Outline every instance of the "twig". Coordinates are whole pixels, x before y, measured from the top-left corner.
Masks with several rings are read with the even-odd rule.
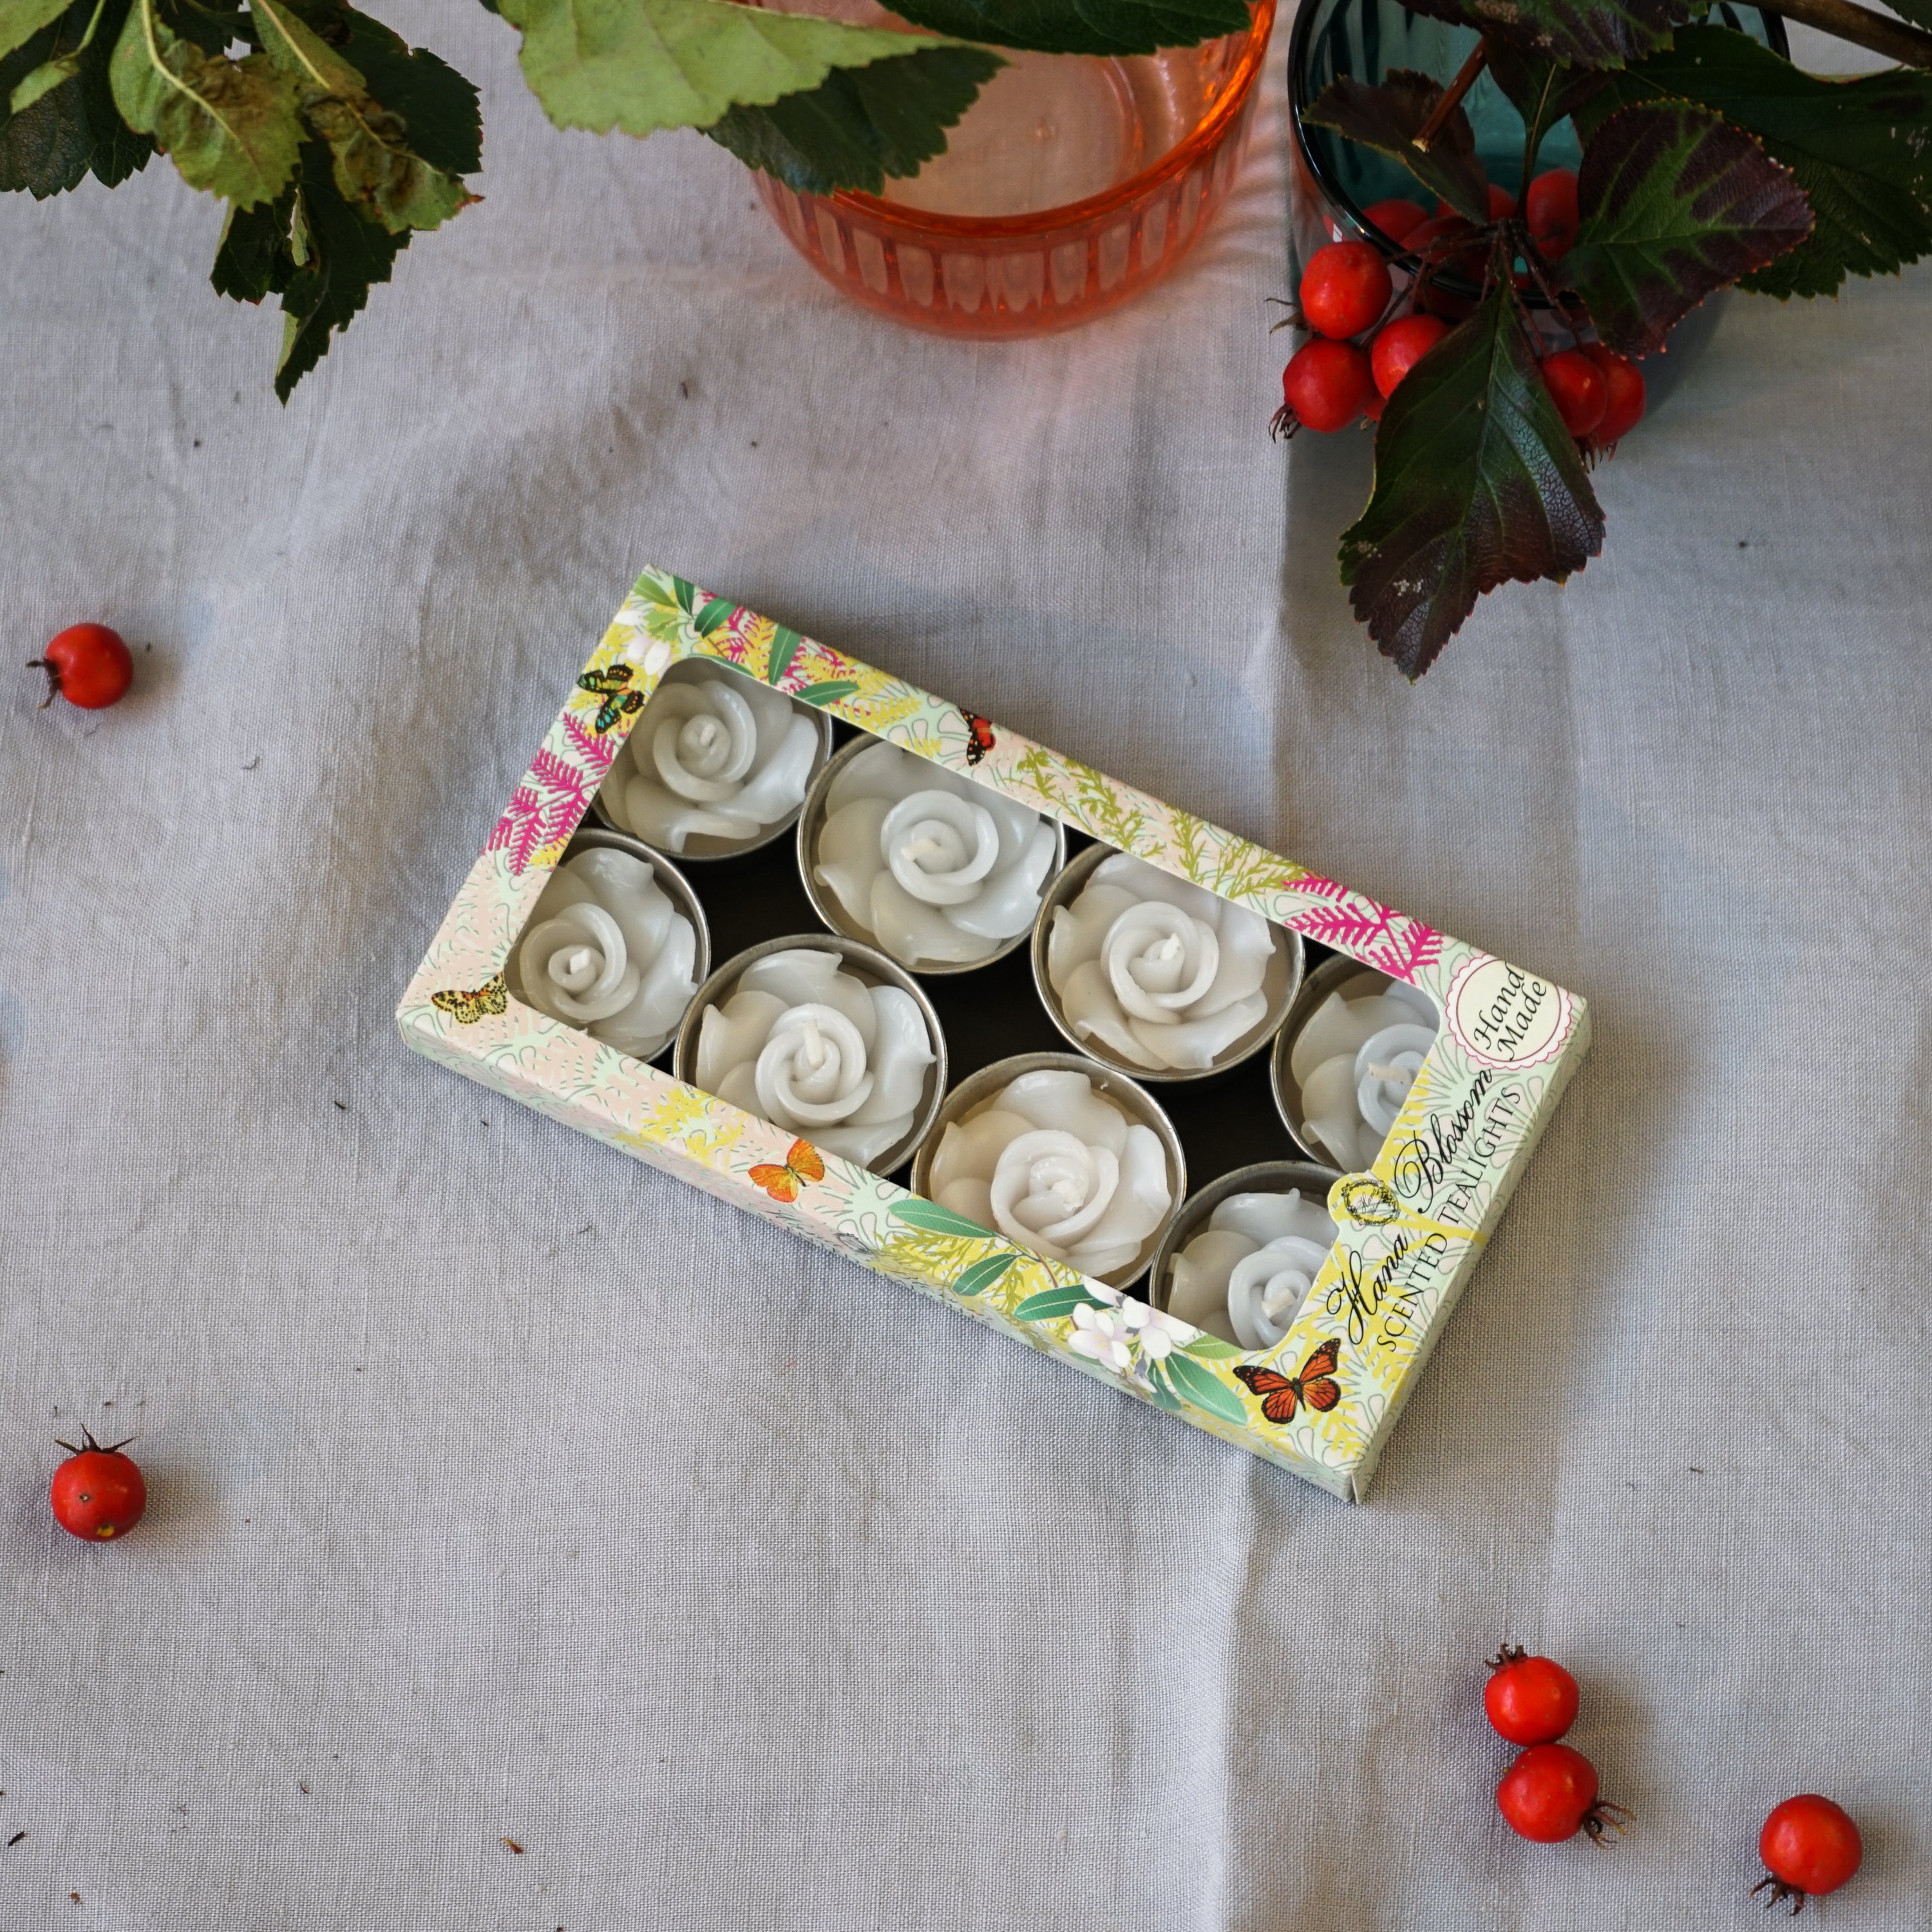
[[[1421,128],[1412,138],[1412,146],[1426,151],[1480,74],[1488,59],[1486,41],[1480,40],[1449,86],[1436,104]],[[1850,0],[1828,0],[1828,4],[1850,5]]]
[[[1855,0],[1780,0],[1772,10],[1901,63],[1922,68],[1932,67],[1932,34],[1855,3]]]

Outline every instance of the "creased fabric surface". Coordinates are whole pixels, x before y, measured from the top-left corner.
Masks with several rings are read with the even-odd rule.
[[[1759,1821],[1792,1791],[1834,1792],[1867,1828],[1868,1870],[1828,1910],[1838,1932],[1918,1924],[1932,1886],[1924,1801],[1932,1725],[1928,1336],[1928,484],[1925,274],[1805,309],[1738,301],[1690,386],[1600,474],[1610,549],[1569,586],[1504,592],[1412,690],[1348,620],[1332,552],[1366,484],[1366,440],[1270,446],[1283,268],[1282,56],[1236,200],[1186,272],[1133,309],[1071,335],[995,348],[928,341],[849,310],[796,260],[728,156],[693,136],[605,142],[550,131],[522,89],[500,22],[422,6],[396,17],[486,85],[487,202],[424,240],[285,413],[267,392],[278,324],[206,289],[220,211],[158,168],[117,194],[0,203],[4,629],[16,659],[79,617],[110,619],[141,645],[136,694],[92,718],[8,681],[0,729],[0,1922],[137,1932],[609,1932],[616,1928],[1654,1928],[1745,1923]],[[1557,978],[1593,999],[1598,1042],[1400,1430],[1368,1506],[1353,1510],[414,1059],[393,1034],[394,999],[586,650],[645,561],[666,563]],[[1640,1825],[1614,1851],[1526,1846],[1498,1823],[1479,1658],[1504,1639],[1556,1652],[1583,1681],[1580,1744]],[[76,1423],[140,1435],[154,1504],[128,1547],[84,1548],[48,1519],[51,1438]]]

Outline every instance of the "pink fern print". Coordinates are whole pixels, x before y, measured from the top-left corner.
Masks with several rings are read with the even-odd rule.
[[[596,778],[545,748],[537,753],[524,782],[518,788],[490,836],[485,850],[507,850],[512,873],[521,874],[538,853],[567,836],[584,816],[596,784]]]
[[[575,717],[566,715],[562,721],[566,733],[591,776],[592,788],[605,775],[622,737],[627,734],[621,730],[602,736],[584,729]]]
[[[1381,904],[1333,880],[1310,876],[1287,881],[1291,890],[1322,903],[1290,916],[1286,922],[1306,937],[1359,959],[1395,978],[1412,982],[1417,973],[1439,956],[1443,937],[1438,930]]]

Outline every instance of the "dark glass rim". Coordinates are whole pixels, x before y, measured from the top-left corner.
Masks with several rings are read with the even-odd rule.
[[[1304,112],[1310,104],[1307,74],[1309,52],[1322,0],[1304,0],[1296,9],[1288,50],[1291,131],[1297,154],[1327,202],[1390,259],[1400,258],[1408,252],[1370,221],[1317,153],[1304,127]],[[1721,0],[1713,11],[1756,12],[1762,24],[1766,45],[1782,58],[1790,58],[1789,42],[1782,17],[1769,7],[1737,4],[1737,0]],[[1461,278],[1438,272],[1431,284],[1458,295],[1478,296],[1480,290]],[[1526,306],[1546,310],[1549,304],[1539,290],[1525,291]],[[1338,0],[1342,7],[1378,4],[1377,0]]]

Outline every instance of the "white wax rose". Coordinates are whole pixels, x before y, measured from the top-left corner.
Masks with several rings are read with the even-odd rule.
[[[547,885],[511,962],[512,990],[532,1006],[641,1060],[661,1052],[674,1033],[697,988],[693,974],[696,929],[656,881],[651,866],[629,853],[598,847],[582,851],[559,868]]]
[[[1168,1312],[1251,1352],[1274,1346],[1293,1324],[1337,1235],[1336,1226],[1322,1204],[1291,1189],[1285,1192],[1244,1192],[1218,1203],[1207,1222],[1170,1260]]]
[[[870,985],[847,969],[837,953],[798,947],[768,955],[747,967],[725,1001],[706,1008],[700,1022],[694,1070],[696,1085],[781,1126],[796,1132],[822,1149],[865,1165],[903,1140],[912,1129],[935,1055],[925,1016],[916,1003],[898,986]]]
[[[1117,854],[1099,864],[1078,895],[1055,910],[1047,951],[1048,975],[1074,1032],[1132,1064],[1154,1070],[1208,1068],[1266,1018],[1271,997],[1285,985],[1286,962],[1264,917],[1130,856]]]
[[[599,791],[603,808],[620,828],[658,848],[681,854],[694,836],[731,843],[749,842],[795,810],[803,800],[821,741],[819,728],[783,694],[721,665],[688,662],[669,673],[653,693]]]
[[[1053,826],[1038,814],[897,746],[881,742],[858,754],[832,782],[814,861],[814,878],[828,889],[854,926],[904,965],[967,964],[992,957],[1004,942],[1028,931],[1038,913],[1042,885],[1058,846]]]
[[[1132,1269],[1173,1204],[1173,1189],[1166,1148],[1154,1130],[1132,1120],[1084,1072],[1048,1068],[1019,1076],[960,1121],[949,1123],[932,1160],[930,1181],[934,1200],[1037,1252],[1100,1278]]]
[[[1438,1016],[1429,998],[1406,982],[1371,974],[1360,976],[1327,998],[1304,1024],[1290,1052],[1290,1070],[1300,1091],[1308,1134],[1345,1170],[1360,1171],[1371,1166],[1404,1102],[1436,1034]]]

